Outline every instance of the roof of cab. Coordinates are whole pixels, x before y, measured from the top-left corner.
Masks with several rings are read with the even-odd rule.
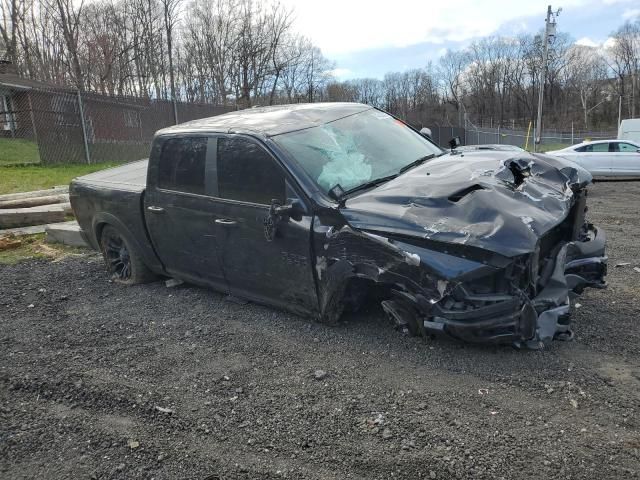
[[[359,103],[306,103],[252,108],[188,122],[159,130],[155,135],[164,135],[180,133],[214,132],[227,133],[237,133],[248,132],[260,134],[268,137],[313,127],[331,122],[373,108]]]

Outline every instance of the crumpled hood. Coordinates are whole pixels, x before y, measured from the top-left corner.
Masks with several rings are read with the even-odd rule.
[[[591,176],[587,171],[572,163],[542,155],[512,152],[493,152],[480,151],[454,155],[449,154],[427,162],[380,186],[347,200],[341,212],[353,228],[411,236],[441,242],[461,244],[482,248],[507,256],[513,256],[534,251],[539,238],[566,218],[574,202],[574,193],[591,182]]]

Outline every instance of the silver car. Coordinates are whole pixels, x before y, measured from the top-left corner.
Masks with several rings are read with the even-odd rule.
[[[585,142],[559,150],[546,152],[549,155],[562,157],[573,161],[587,170],[595,177],[640,177],[640,144],[627,140],[599,140],[595,141]]]

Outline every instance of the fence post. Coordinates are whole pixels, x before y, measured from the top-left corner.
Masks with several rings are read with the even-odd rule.
[[[11,96],[6,96],[4,101],[4,105],[0,105],[0,110],[5,110],[5,119],[8,120],[8,123],[12,139],[15,138],[16,134],[15,130],[15,122],[14,124],[15,116],[15,110]]]
[[[82,130],[85,153],[86,164],[90,164],[91,162],[89,147],[88,142],[87,131],[85,122],[83,105],[82,100],[80,89],[78,89],[77,94],[80,118]]]
[[[574,145],[574,124],[572,120],[571,127],[571,145]]]
[[[174,121],[176,125],[179,123],[178,118],[178,114],[177,103],[174,94],[173,101],[174,120]]]

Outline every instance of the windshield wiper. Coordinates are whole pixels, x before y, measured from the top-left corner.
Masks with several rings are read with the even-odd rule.
[[[393,179],[399,175],[397,174],[394,174],[378,178],[352,188],[348,190],[343,193],[343,197],[352,193],[376,186],[380,184]]]
[[[428,160],[432,159],[437,155],[433,153],[428,155],[421,157],[414,161],[406,165],[399,170],[399,174],[404,172],[421,164]]]

